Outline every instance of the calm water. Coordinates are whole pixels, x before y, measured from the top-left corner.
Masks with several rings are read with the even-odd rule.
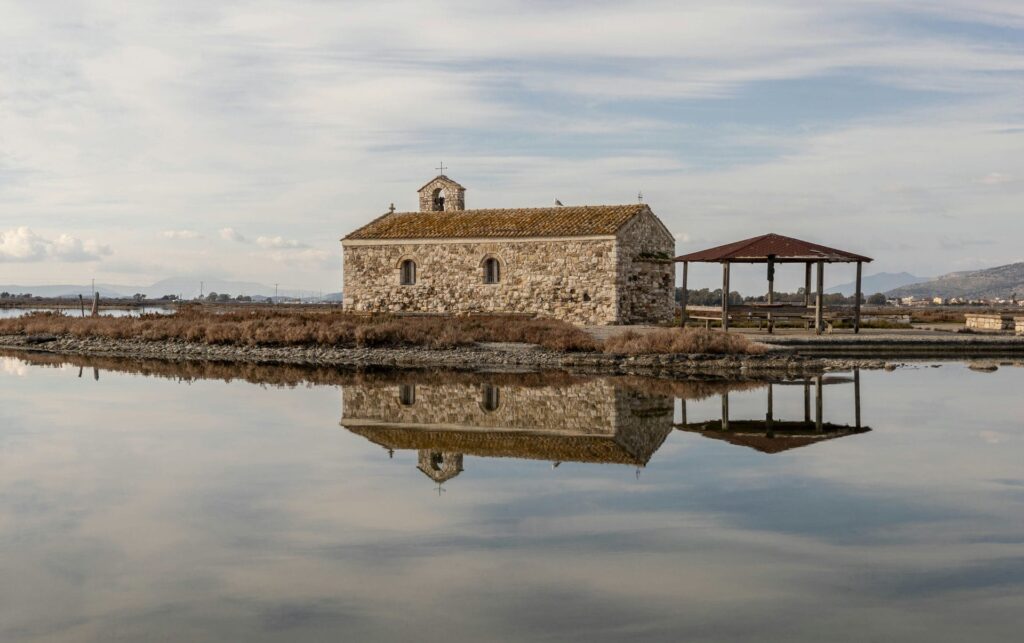
[[[0,308],[0,319],[20,317],[33,312],[62,312],[66,315],[77,317],[81,314],[80,308],[76,306],[62,309],[44,308]],[[175,308],[153,307],[144,307],[129,309],[101,309],[99,313],[103,316],[121,317],[130,316],[138,316],[144,314],[170,314],[175,312]],[[87,305],[85,314],[89,315],[89,306]]]
[[[820,641],[824,640],[1019,641],[1024,594],[1024,368],[979,373],[957,364],[899,370],[836,374],[822,381],[821,425],[815,401],[818,382],[772,384],[773,425],[765,423],[770,388],[762,383],[661,383],[635,379],[396,373],[348,375],[331,372],[191,366],[184,372],[153,363],[0,359],[0,641],[519,641]]]

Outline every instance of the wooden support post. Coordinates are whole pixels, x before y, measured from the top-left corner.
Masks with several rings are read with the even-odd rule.
[[[684,261],[682,264],[682,279],[681,304],[681,310],[680,323],[681,327],[685,327],[687,322],[688,289],[688,262]]]
[[[817,264],[817,279],[815,305],[815,333],[819,335],[823,332],[823,309],[824,305],[823,298],[823,286],[824,262],[819,261]]]
[[[858,261],[856,264],[856,284],[854,316],[854,333],[858,334],[860,329],[861,319],[862,280],[862,262]]]
[[[775,269],[774,256],[769,256],[767,266],[768,289],[767,300],[768,304],[774,304],[774,289]],[[768,333],[772,334],[774,329],[773,316],[769,310],[767,317]]]
[[[860,381],[860,375],[859,368],[854,368],[854,382],[855,404],[855,425],[859,430],[861,427],[861,404]]]
[[[79,295],[80,305],[80,313],[82,318],[86,317],[85,316],[84,302],[84,298],[82,294]]]
[[[728,314],[729,304],[730,274],[730,266],[729,262],[723,262],[723,281],[722,304],[722,327],[723,331],[728,331],[729,327],[729,318]]]
[[[809,262],[805,264],[805,277],[804,300],[804,308],[810,308],[811,304],[812,271],[812,264]],[[805,329],[810,329],[810,322],[806,320]]]
[[[804,301],[804,305],[809,308],[811,304],[812,269],[812,264],[808,262],[805,265],[805,278]]]
[[[722,405],[722,419],[721,423],[723,431],[729,431],[729,394],[726,392],[721,395]]]
[[[816,432],[821,433],[823,430],[823,401],[822,397],[823,393],[823,377],[819,374],[816,379],[816,411],[815,428]]]
[[[99,302],[100,296],[98,292],[93,294],[93,299],[91,311],[91,317],[97,317],[99,313]]]
[[[688,424],[687,415],[687,401],[685,397],[681,399],[681,424],[685,425]]]

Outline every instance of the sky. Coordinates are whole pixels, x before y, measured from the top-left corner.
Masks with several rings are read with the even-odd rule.
[[[332,293],[342,289],[340,238],[388,209],[416,210],[416,189],[446,165],[446,173],[467,187],[467,208],[636,202],[639,192],[675,235],[681,253],[769,232],[793,235],[873,256],[866,273],[907,271],[923,276],[1024,261],[1024,4],[1018,0],[673,2],[535,1],[505,2],[153,1],[0,1],[0,284],[103,283],[144,285],[169,277],[248,280]],[[754,269],[733,273],[733,286],[756,292],[765,277]],[[718,269],[694,270],[690,287],[716,286]],[[779,269],[783,288],[802,282],[802,269]],[[850,270],[835,269],[826,276],[831,284],[848,280]]]

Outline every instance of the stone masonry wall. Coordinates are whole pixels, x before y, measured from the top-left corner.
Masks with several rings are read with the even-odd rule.
[[[1014,322],[1011,316],[994,313],[990,314],[984,313],[969,313],[965,315],[967,328],[978,330],[994,330],[994,331],[1014,329]]]
[[[482,428],[548,430],[552,432],[592,435],[614,435],[621,417],[633,417],[627,412],[635,403],[619,401],[626,392],[605,380],[597,379],[562,387],[498,386],[499,403],[495,411],[484,410],[484,384],[408,384],[415,387],[415,402],[406,406],[401,403],[400,384],[369,384],[343,387],[343,424],[345,419],[376,420],[387,423],[442,424]],[[662,400],[661,405],[671,409],[671,404]]]
[[[358,311],[446,313],[451,314],[483,312],[528,313],[551,317],[581,324],[613,324],[619,321],[616,282],[618,259],[615,240],[574,239],[567,241],[518,241],[419,243],[368,246],[351,244],[344,248],[344,301],[346,310]],[[483,260],[488,257],[498,258],[501,266],[501,281],[497,284],[483,284]],[[400,264],[405,259],[415,260],[417,268],[417,282],[413,285],[400,285]]]
[[[674,291],[675,285],[675,267],[671,260],[674,254],[675,245],[674,238],[664,228],[656,217],[648,211],[629,222],[619,233],[617,260],[617,286],[620,323],[655,323],[673,320],[675,309]]]
[[[440,190],[444,200],[444,211],[465,210],[465,199],[464,190],[452,181],[444,177],[439,176],[419,190],[419,208],[421,212],[434,210],[434,192]]]

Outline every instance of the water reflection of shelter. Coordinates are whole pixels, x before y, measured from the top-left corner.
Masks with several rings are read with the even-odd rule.
[[[435,482],[444,482],[462,473],[465,456],[568,462],[622,464],[643,468],[672,431],[673,398],[618,384],[609,378],[535,385],[520,385],[509,382],[369,382],[343,387],[343,427],[390,451],[417,451],[418,469]]]
[[[682,422],[676,426],[681,430],[700,434],[706,437],[748,447],[766,453],[777,453],[851,435],[865,433],[872,430],[861,423],[860,371],[855,369],[852,377],[822,376],[794,381],[771,382],[767,384],[767,412],[764,420],[738,420],[730,417],[728,390],[721,393],[721,417],[717,420],[693,423],[688,423],[686,399],[682,399]],[[854,388],[854,401],[855,421],[853,426],[824,422],[824,386],[852,384]],[[804,398],[804,420],[784,420],[774,417],[774,390],[780,386],[803,386]],[[811,409],[811,388],[815,389],[813,420]]]

